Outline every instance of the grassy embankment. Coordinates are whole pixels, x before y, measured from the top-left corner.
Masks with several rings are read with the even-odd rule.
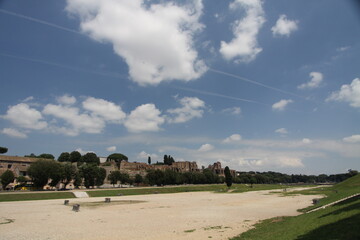
[[[255,240],[259,239],[264,240],[294,240],[292,239],[303,240],[323,239],[330,240],[330,239],[347,240],[360,239],[360,197],[358,196],[317,211],[312,212],[293,217],[281,217],[265,220],[255,226],[255,228],[244,233],[231,240]],[[305,212],[360,192],[360,174],[351,178],[330,188],[322,188],[296,192],[298,194],[323,194],[328,197],[321,199],[318,205],[307,208],[299,211]]]
[[[210,185],[199,185],[177,186],[163,187],[129,188],[97,190],[87,191],[88,195],[91,197],[106,197],[124,195],[135,195],[158,194],[169,193],[192,192],[202,191],[219,192],[227,192],[228,188],[222,184],[214,184]],[[9,201],[17,201],[38,200],[59,199],[72,198],[76,197],[70,192],[43,192],[39,193],[29,192],[13,193],[15,192],[8,193],[4,192],[0,194],[0,202]],[[229,189],[233,192],[239,192],[254,191],[263,190],[282,189],[287,187],[283,185],[260,184],[256,185],[252,188],[249,186],[241,184],[235,184]]]
[[[33,193],[29,192],[27,193],[11,193],[9,194],[5,193],[1,193],[0,196],[0,202],[11,201],[20,201],[39,200],[60,199],[62,199],[75,198],[74,194],[70,192],[53,192]]]

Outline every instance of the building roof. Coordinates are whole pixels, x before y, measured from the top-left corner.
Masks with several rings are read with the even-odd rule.
[[[39,158],[35,158],[25,157],[12,156],[0,155],[0,161],[13,161],[17,162],[32,163],[38,160],[39,160]]]

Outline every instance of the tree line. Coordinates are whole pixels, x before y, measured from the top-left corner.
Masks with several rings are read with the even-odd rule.
[[[286,184],[299,183],[325,183],[329,182],[332,183],[336,183],[341,182],[357,174],[359,172],[350,169],[347,173],[336,174],[326,175],[327,174],[313,175],[291,174],[291,175],[275,172],[270,171],[266,172],[253,172],[255,171],[247,172],[240,172],[239,176],[237,176],[234,180],[235,183],[258,184],[271,184],[282,183]]]

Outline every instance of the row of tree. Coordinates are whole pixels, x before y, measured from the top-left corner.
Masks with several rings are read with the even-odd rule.
[[[336,183],[341,182],[357,174],[358,172],[350,169],[347,173],[327,175],[326,174],[314,175],[303,175],[299,174],[295,175],[294,174],[290,175],[271,171],[265,172],[240,172],[239,176],[234,179],[234,183],[244,183],[251,184],[256,183],[261,184],[286,183],[290,184],[295,183],[328,183],[326,182]]]
[[[79,167],[69,162],[60,162],[48,159],[40,159],[29,166],[28,170],[28,174],[31,178],[34,185],[34,187],[41,189],[47,184],[53,187],[57,186],[60,183],[62,183],[64,187],[72,181],[74,181],[75,188],[83,184],[87,188],[103,185],[104,181],[106,177],[106,169],[99,167],[94,163],[83,164]]]

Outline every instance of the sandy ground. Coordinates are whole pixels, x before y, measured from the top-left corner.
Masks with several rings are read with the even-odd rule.
[[[70,199],[70,203],[80,203],[80,212],[72,212],[72,207],[63,205],[64,200],[51,200],[16,202],[6,202],[0,203],[0,240],[20,240],[24,239],[43,240],[48,239],[85,240],[148,239],[227,239],[247,230],[258,221],[277,216],[286,216],[299,214],[296,210],[310,205],[314,196],[304,195],[283,197],[277,194],[269,194],[269,190],[254,192],[224,194],[203,192],[131,196],[111,197],[112,204],[101,204],[97,206],[85,206],[90,202],[103,202],[105,198]],[[145,201],[144,202],[119,204],[117,200]]]

